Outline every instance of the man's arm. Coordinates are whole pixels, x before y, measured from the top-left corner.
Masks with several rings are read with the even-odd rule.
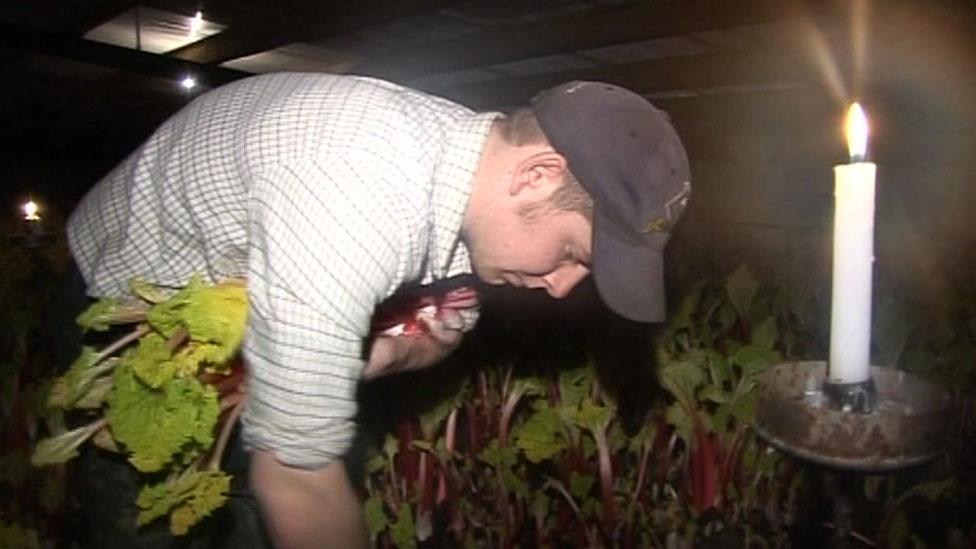
[[[338,459],[319,469],[307,470],[285,466],[269,452],[256,450],[252,454],[250,477],[251,487],[260,499],[271,539],[276,549],[337,548],[367,548],[368,541],[359,498],[352,488],[343,461]]]

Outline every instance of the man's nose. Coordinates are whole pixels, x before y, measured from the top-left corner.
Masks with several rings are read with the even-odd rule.
[[[571,266],[564,266],[543,277],[547,292],[554,298],[559,299],[564,298],[572,289],[578,283],[589,274],[589,269],[581,265],[575,265]]]

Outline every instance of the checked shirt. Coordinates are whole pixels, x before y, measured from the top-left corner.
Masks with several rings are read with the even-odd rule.
[[[314,468],[338,458],[349,447],[354,433],[355,391],[364,366],[363,347],[375,306],[405,284],[430,282],[470,272],[470,260],[459,235],[472,180],[496,113],[476,114],[456,104],[381,81],[359,77],[290,73],[247,78],[202,95],[166,122],[138,149],[91,190],[71,216],[68,227],[70,248],[93,296],[125,297],[133,276],[169,287],[181,287],[196,273],[211,281],[246,276],[250,310],[243,351],[248,367],[248,403],[243,417],[245,442],[273,452],[284,464]]]

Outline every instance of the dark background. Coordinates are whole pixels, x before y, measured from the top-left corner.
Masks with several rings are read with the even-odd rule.
[[[27,194],[37,198],[49,220],[67,214],[87,189],[151,133],[160,122],[207,88],[251,74],[244,70],[326,70],[380,76],[451,98],[475,108],[506,108],[555,83],[575,78],[601,79],[629,86],[669,112],[687,146],[693,167],[694,198],[670,252],[683,265],[709,264],[722,269],[746,260],[760,276],[772,276],[793,288],[827,276],[832,215],[832,166],[847,160],[841,121],[848,102],[857,97],[865,107],[871,124],[870,157],[878,164],[877,269],[919,295],[935,297],[971,272],[976,185],[974,180],[976,61],[976,10],[972,2],[856,1],[627,1],[623,0],[451,2],[439,1],[358,2],[157,0],[152,2],[55,0],[44,2],[7,2],[0,9],[0,203],[5,216],[14,216]],[[153,53],[84,38],[92,30],[139,8],[145,33],[152,29],[154,9],[186,17],[202,8],[206,18],[226,26],[224,31],[172,51]],[[252,55],[291,49],[295,44],[314,48],[317,56],[240,65]],[[173,79],[192,71],[203,85],[188,93]]]

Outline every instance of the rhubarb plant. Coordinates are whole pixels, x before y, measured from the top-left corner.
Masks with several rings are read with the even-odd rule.
[[[86,331],[128,330],[103,348],[84,347],[75,363],[54,382],[46,402],[51,409],[82,415],[88,423],[70,430],[61,429],[37,443],[30,461],[36,466],[61,465],[77,455],[78,448],[88,440],[104,449],[124,454],[133,467],[151,479],[163,473],[164,481],[145,484],[136,501],[139,526],[168,515],[172,533],[181,535],[225,502],[231,478],[220,470],[221,457],[244,402],[241,365],[235,358],[242,341],[247,307],[244,283],[235,280],[209,286],[195,277],[187,286],[172,294],[138,280],[131,285],[136,299],[129,301],[102,299],[87,309],[77,320]]]
[[[738,271],[726,279],[698,286],[684,306],[687,323],[674,325],[647,350],[656,355],[660,384],[674,400],[654,406],[636,431],[625,432],[616,401],[600,384],[593,361],[581,356],[579,364],[519,369],[514,364],[476,369],[469,380],[424,419],[405,419],[371,455],[367,479],[369,529],[376,546],[410,547],[419,544],[513,547],[522,546],[664,546],[680,540],[703,540],[722,524],[747,536],[760,528],[785,537],[785,525],[754,517],[767,515],[768,508],[786,505],[769,498],[786,490],[776,472],[782,456],[759,443],[752,429],[760,372],[780,359],[790,319],[753,281],[747,271]]]

